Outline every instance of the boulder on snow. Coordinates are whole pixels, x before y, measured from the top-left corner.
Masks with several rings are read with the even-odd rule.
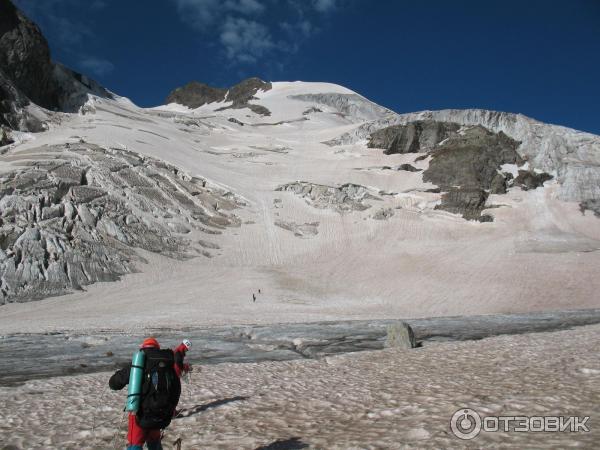
[[[385,348],[394,348],[411,349],[417,346],[416,338],[412,329],[408,324],[402,321],[397,322],[387,326],[387,332],[385,344]]]
[[[234,123],[241,126],[244,126],[244,123],[235,118],[232,117],[228,119],[229,122]]]

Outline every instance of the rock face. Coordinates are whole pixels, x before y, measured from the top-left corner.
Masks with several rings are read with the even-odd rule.
[[[493,133],[482,127],[478,126],[469,128],[462,134],[450,138],[431,153],[432,157],[428,169],[423,172],[423,181],[429,181],[444,189],[456,186],[489,190],[493,179],[495,178],[503,164],[514,164],[520,167],[525,162],[516,151],[519,143],[510,138],[503,133]]]
[[[306,199],[308,203],[317,208],[326,208],[335,210],[339,212],[360,211],[366,210],[371,206],[364,201],[369,199],[378,200],[378,197],[372,194],[368,188],[358,185],[349,183],[337,187],[322,185],[300,181],[280,186],[275,190],[280,191],[290,191]]]
[[[525,163],[516,150],[520,143],[510,138],[503,133],[493,133],[480,126],[466,128],[462,133],[451,136],[438,146],[430,153],[432,157],[428,167],[423,173],[423,180],[437,185],[445,192],[442,196],[442,203],[435,208],[459,214],[469,220],[489,221],[491,216],[480,216],[490,192],[497,193],[506,193],[506,174],[501,174],[501,165],[510,164],[519,166]],[[544,173],[544,178],[551,177]]]
[[[262,80],[258,78],[249,78],[227,89],[211,87],[203,83],[193,81],[182,87],[176,89],[169,94],[165,103],[177,103],[192,108],[197,108],[203,105],[215,102],[231,101],[233,103],[218,110],[249,108],[257,114],[269,116],[271,112],[263,106],[250,103],[250,100],[255,99],[256,92],[270,90],[272,87],[271,83]]]
[[[168,95],[165,102],[166,104],[173,103],[177,103],[188,107],[194,109],[209,103],[224,101],[227,89],[212,87],[203,83],[192,81],[184,86],[177,88]]]
[[[27,107],[30,103],[27,97],[16,88],[11,79],[7,77],[0,66],[0,125],[6,126],[12,129],[36,132],[43,131],[45,128],[42,121],[29,112]]]
[[[40,119],[33,114],[28,107],[31,102],[48,110],[57,111],[75,112],[88,100],[88,93],[109,98],[110,93],[96,83],[79,74],[51,61],[49,47],[39,28],[19,11],[9,0],[0,0],[0,123],[14,129],[37,132],[45,129]]]
[[[385,154],[408,153],[415,153],[429,150],[448,137],[456,134],[460,128],[460,124],[428,120],[423,121],[416,121],[403,125],[395,125],[384,128],[371,134],[367,145],[371,148],[383,148]]]
[[[246,105],[250,100],[254,99],[256,94],[260,91],[269,91],[272,87],[271,83],[267,82],[255,77],[253,77],[242,81],[230,88],[226,96],[226,101],[232,101],[234,106],[237,105]]]
[[[0,5],[0,65],[6,77],[12,80],[17,88],[31,100],[40,106],[51,110],[58,106],[58,98],[57,87],[53,75],[53,65],[50,59],[50,53],[48,45],[38,26],[28,20],[9,0],[1,0]]]
[[[225,227],[239,224],[238,219],[229,212],[240,205],[231,194],[206,186],[206,181],[192,177],[161,161],[122,150],[106,149],[90,144],[39,148],[49,159],[22,160],[18,163],[25,168],[0,175],[0,298],[3,302],[26,301],[64,293],[98,281],[111,281],[135,270],[136,264],[143,260],[135,253],[138,248],[176,258],[189,258],[207,252],[186,236],[208,233],[220,233]]]

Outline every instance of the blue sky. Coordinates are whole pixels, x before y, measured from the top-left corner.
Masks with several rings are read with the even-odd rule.
[[[218,86],[228,86],[252,75],[268,80],[326,81],[340,84],[398,112],[474,107],[522,113],[538,119],[600,134],[600,0],[447,1],[321,0],[15,0],[18,4],[42,29],[48,39],[54,59],[91,76],[116,93],[129,97],[140,106],[160,105],[172,89],[194,79]]]

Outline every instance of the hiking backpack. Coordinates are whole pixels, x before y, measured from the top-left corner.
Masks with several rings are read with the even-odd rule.
[[[172,350],[144,349],[146,356],[142,385],[141,402],[137,415],[139,427],[149,429],[159,429],[166,428],[170,423],[181,392],[180,381],[174,369],[174,354]]]

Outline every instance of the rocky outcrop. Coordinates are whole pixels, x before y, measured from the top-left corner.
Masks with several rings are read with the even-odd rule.
[[[203,83],[192,81],[182,87],[177,88],[168,95],[165,102],[166,104],[177,103],[188,107],[194,109],[209,103],[224,101],[227,91],[227,89],[213,87]]]
[[[419,161],[430,158],[429,167],[423,171],[423,181],[434,183],[437,187],[427,192],[442,192],[441,203],[435,208],[458,214],[469,220],[489,221],[493,220],[492,216],[480,214],[486,207],[486,202],[490,194],[506,194],[509,187],[519,187],[525,190],[534,189],[543,186],[544,182],[553,178],[550,174],[537,170],[519,170],[515,179],[511,172],[502,171],[502,165],[508,164],[514,167],[522,166],[527,160],[518,153],[521,143],[511,138],[501,131],[494,132],[482,126],[462,126],[454,122],[442,122],[431,120],[419,120],[399,125],[389,126],[371,134],[369,146],[386,149],[385,154],[397,153],[428,152],[414,161]],[[413,165],[404,164],[396,170],[418,171]]]
[[[231,117],[232,118],[228,118],[228,121],[232,123],[234,123],[241,126],[244,126],[244,123],[235,118]]]
[[[522,166],[525,161],[517,151],[521,143],[512,139],[502,132],[495,133],[481,126],[462,127],[455,122],[442,122],[430,120],[419,120],[403,124],[386,127],[371,134],[368,147],[384,148],[386,154],[420,152],[427,151],[431,159],[429,166],[423,173],[423,180],[437,185],[443,193],[440,204],[435,208],[459,214],[469,220],[491,221],[492,217],[488,215],[481,215],[489,194],[505,194],[510,186],[515,186],[527,190],[543,186],[544,182],[554,178],[547,173],[531,170],[519,170],[516,179],[510,173],[501,171],[503,164]],[[407,170],[418,170],[410,165]]]
[[[88,100],[88,94],[106,97],[111,97],[110,93],[93,81],[56,63],[52,62],[48,45],[38,26],[28,19],[8,0],[0,0],[0,123],[14,129],[36,132],[45,130],[41,119],[34,114],[29,106],[31,102],[40,107],[53,111],[75,112]]]
[[[240,205],[230,193],[206,186],[206,181],[191,176],[164,162],[122,150],[106,149],[90,144],[42,147],[37,150],[36,161],[29,161],[26,153],[18,163],[24,168],[0,175],[0,299],[4,302],[27,301],[65,293],[99,281],[111,281],[136,270],[136,264],[143,260],[135,253],[138,248],[176,258],[186,258],[204,254],[205,250],[194,245],[194,236],[215,232],[240,222],[230,211]]]
[[[405,163],[398,166],[396,170],[400,171],[417,172],[422,170],[415,167],[410,164]]]
[[[234,107],[237,105],[243,105],[248,104],[249,101],[255,99],[255,95],[260,91],[267,91],[271,89],[273,85],[269,82],[266,82],[256,77],[254,77],[242,81],[239,83],[229,88],[225,100],[233,102]]]
[[[9,133],[6,129],[2,128],[0,128],[0,147],[4,146],[9,145],[14,142]]]
[[[382,208],[377,211],[372,217],[375,220],[387,220],[394,216],[394,210],[390,208]]]
[[[466,220],[477,220],[483,222],[488,222],[492,220],[491,216],[481,214],[485,206],[489,194],[485,190],[474,188],[470,188],[452,187],[442,194],[441,203],[434,208],[439,209],[453,213],[462,215]]]
[[[182,87],[176,89],[169,94],[166,100],[166,104],[173,103],[177,103],[193,109],[208,104],[215,102],[232,102],[232,104],[218,109],[218,111],[229,109],[236,109],[249,108],[254,112],[261,115],[268,116],[272,113],[264,106],[250,103],[259,91],[269,91],[272,87],[271,83],[262,80],[258,78],[249,78],[227,89],[212,87],[205,84],[193,81]]]
[[[423,180],[435,184],[445,192],[442,196],[440,205],[435,208],[459,214],[469,220],[489,221],[491,216],[480,216],[490,192],[498,194],[505,193],[509,175],[501,173],[501,166],[505,164],[520,166],[525,162],[517,152],[519,143],[502,133],[494,133],[480,126],[467,128],[460,134],[452,135],[430,152],[431,160],[428,167],[423,173]],[[521,171],[515,184],[529,188],[552,177],[547,174],[537,174]]]
[[[489,190],[492,182],[503,164],[513,164],[520,166],[525,162],[516,151],[519,143],[510,138],[503,133],[493,133],[482,127],[478,126],[466,129],[461,135],[455,135],[431,152],[432,157],[428,167],[423,174],[423,180],[431,182],[444,189],[456,186]]]
[[[427,120],[423,121],[416,121],[403,125],[393,125],[374,132],[370,136],[367,146],[371,148],[383,148],[385,154],[408,153],[414,153],[427,151],[432,149],[439,143],[449,137],[456,134],[460,128],[459,124],[454,123]]]
[[[391,170],[399,171],[414,172],[419,172],[423,170],[415,167],[413,165],[406,163],[394,167],[386,165],[382,166],[369,167],[365,168],[358,168],[355,170],[367,170],[365,171],[378,170],[384,171]]]
[[[584,201],[580,203],[580,210],[583,214],[587,210],[593,212],[595,216],[600,218],[600,200],[596,199],[590,199]]]
[[[379,198],[372,194],[368,188],[358,185],[349,183],[336,187],[299,181],[279,186],[275,191],[289,191],[306,199],[307,203],[317,208],[324,208],[336,210],[341,213],[352,211],[362,211],[371,207],[365,201],[370,199],[379,200]]]
[[[0,125],[17,130],[36,132],[44,131],[46,129],[42,121],[31,112],[28,107],[30,103],[27,97],[18,90],[13,83],[4,73],[0,66]]]
[[[529,190],[538,188],[543,186],[544,182],[552,179],[553,177],[545,172],[538,173],[534,171],[524,170],[518,170],[518,176],[514,180],[513,184],[520,187],[524,190]]]
[[[271,111],[263,105],[254,104],[250,103],[237,103],[239,104],[234,104],[230,106],[221,108],[218,110],[235,109],[240,109],[247,108],[256,114],[264,116],[271,116]]]
[[[311,107],[307,109],[302,113],[304,116],[317,113],[321,113],[323,111],[320,109],[315,107]]]

